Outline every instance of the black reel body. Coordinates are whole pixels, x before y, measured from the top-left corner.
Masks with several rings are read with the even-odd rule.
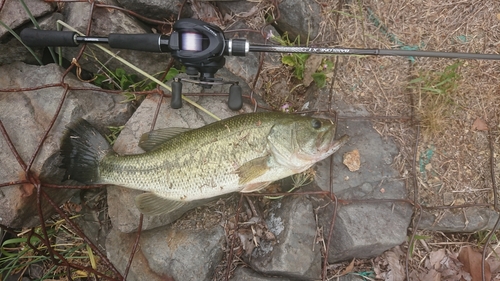
[[[172,57],[186,66],[186,73],[192,79],[183,79],[184,81],[198,84],[205,88],[210,88],[215,84],[226,84],[224,83],[217,83],[214,74],[225,65],[225,59],[224,55],[227,51],[226,40],[223,31],[218,27],[196,19],[179,19],[173,26],[173,32],[171,33],[168,45]],[[243,103],[241,91],[241,87],[236,83],[229,83],[233,84],[230,88],[228,102],[229,109],[238,110],[242,108]],[[171,108],[182,108],[182,84],[181,79],[176,79],[172,84],[172,91]]]
[[[224,66],[225,62],[224,53],[226,46],[226,42],[223,31],[218,27],[196,19],[180,19],[173,26],[173,31],[170,37],[169,47],[172,57],[186,66],[186,73],[193,78],[200,72],[199,81],[213,81],[215,73]]]

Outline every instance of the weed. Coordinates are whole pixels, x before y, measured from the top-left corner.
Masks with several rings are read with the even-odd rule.
[[[408,89],[414,89],[418,95],[418,103],[416,107],[422,125],[424,134],[431,137],[439,134],[446,125],[455,104],[454,102],[453,95],[457,88],[461,77],[458,72],[463,63],[458,61],[446,67],[443,72],[426,72],[420,73],[418,77],[409,82]]]
[[[427,239],[432,238],[431,236],[421,235],[414,235],[413,238],[412,242],[409,246],[409,254],[411,258],[412,256],[414,251],[414,247],[417,240],[423,240]]]
[[[31,276],[38,280],[67,279],[67,272],[64,268],[53,264],[49,257],[49,252],[46,245],[41,241],[39,237],[43,236],[40,225],[32,230],[19,233],[17,237],[5,240],[0,247],[0,279],[6,278],[12,275],[26,272],[29,267],[37,265],[44,268],[43,273],[39,272],[39,276]],[[57,252],[69,261],[77,261],[81,264],[92,264],[88,245],[81,242],[80,238],[73,235],[65,226],[65,220],[58,220],[47,224],[46,227],[49,240],[55,242],[52,246],[53,250]],[[76,271],[72,272],[73,278],[77,277],[82,274]],[[71,243],[56,242],[63,240],[71,241]],[[70,219],[77,218],[75,216]]]
[[[304,172],[292,175],[291,177],[293,184],[293,186],[286,192],[290,193],[296,189],[309,184],[313,182],[314,180],[315,173],[314,169],[310,168]],[[273,200],[282,198],[284,196],[282,195],[280,196],[265,196],[265,198]]]
[[[490,230],[480,230],[482,231],[477,231],[474,235],[474,237],[477,242],[479,248],[480,248],[484,247],[491,232]],[[488,243],[492,244],[496,243],[499,241],[496,235],[496,233],[493,233],[491,239],[492,240]],[[492,252],[495,253],[495,251]]]
[[[148,79],[139,80],[136,74],[128,74],[125,70],[121,68],[117,68],[114,72],[104,68],[106,71],[105,73],[101,73],[96,75],[96,79],[92,82],[96,85],[104,89],[115,90],[122,90],[125,98],[124,103],[137,101],[138,99],[137,95],[132,92],[141,91],[149,91],[154,89],[157,85],[157,83]],[[165,77],[162,82],[165,82],[172,79],[180,73],[178,69],[171,67],[168,73]],[[164,71],[153,75],[157,77],[164,74]]]
[[[283,55],[281,60],[283,64],[291,67],[293,75],[295,78],[301,81],[310,77],[316,84],[320,88],[324,87],[326,84],[327,73],[333,69],[333,63],[328,57],[322,56],[320,60],[315,57],[312,64],[308,64],[308,59],[312,58],[311,54],[305,53],[292,53]],[[273,40],[283,46],[293,46],[300,45],[300,35],[293,41],[290,40],[286,32],[282,37],[271,36]],[[308,82],[305,86],[309,86]]]
[[[309,58],[310,54],[302,53],[291,53],[282,56],[282,63],[292,67],[294,76],[299,80],[303,80],[304,73],[306,60]],[[291,41],[286,31],[281,37],[273,36],[272,35],[272,39],[278,43],[283,46],[291,46],[300,45],[300,36],[297,36],[295,40]]]
[[[105,135],[106,138],[110,145],[113,145],[118,137],[118,136],[122,130],[123,130],[124,126],[110,126],[106,127],[110,130],[110,134]]]
[[[327,73],[331,73],[333,69],[334,63],[327,58],[329,57],[324,57],[326,58],[323,58],[319,68],[313,73],[312,72],[311,76],[318,87],[319,88],[323,88],[326,84]]]

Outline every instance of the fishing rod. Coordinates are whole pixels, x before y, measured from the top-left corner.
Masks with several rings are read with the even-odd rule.
[[[224,83],[214,77],[215,73],[225,65],[225,55],[234,56],[244,56],[250,52],[297,53],[331,54],[338,55],[367,55],[429,57],[467,59],[500,60],[500,54],[488,54],[444,52],[408,50],[374,49],[285,46],[257,44],[251,44],[245,39],[226,39],[223,30],[216,26],[196,19],[187,18],[178,20],[174,23],[171,35],[153,34],[124,34],[112,33],[107,37],[80,36],[76,32],[29,29],[22,30],[20,36],[23,42],[29,47],[75,47],[82,43],[107,44],[112,48],[161,53],[167,52],[176,60],[186,66],[186,74],[192,79],[183,79],[184,81],[199,84],[205,88],[209,88],[213,85],[224,84],[232,84],[229,91],[228,107],[234,110],[240,110],[243,104],[241,89],[237,82],[228,82]],[[176,78],[172,83],[172,91],[171,108],[182,108],[182,86],[181,79]]]

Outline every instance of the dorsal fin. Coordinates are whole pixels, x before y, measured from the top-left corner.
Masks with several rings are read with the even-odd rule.
[[[147,133],[144,133],[141,137],[138,145],[145,151],[149,151],[153,150],[170,139],[178,135],[187,131],[191,130],[190,128],[174,127],[164,128],[151,131]]]

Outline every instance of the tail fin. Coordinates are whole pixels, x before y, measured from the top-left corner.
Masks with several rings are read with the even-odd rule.
[[[62,140],[61,150],[62,162],[62,168],[66,169],[64,180],[75,180],[82,183],[89,184],[99,183],[99,163],[108,153],[112,152],[112,148],[105,138],[87,121],[83,119],[80,119],[75,122],[68,125]]]

